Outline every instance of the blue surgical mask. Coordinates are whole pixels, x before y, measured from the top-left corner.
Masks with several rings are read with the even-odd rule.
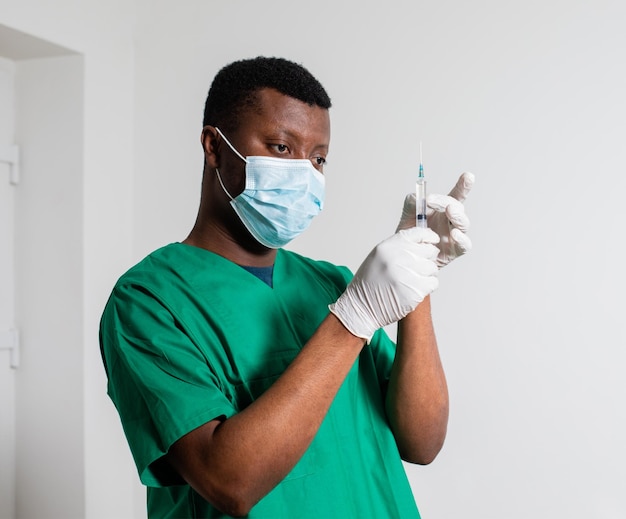
[[[231,205],[247,229],[257,241],[269,248],[278,248],[284,246],[308,228],[312,220],[323,208],[325,188],[325,178],[308,159],[286,159],[263,156],[249,156],[244,158],[233,146],[217,127],[217,131],[235,154],[245,162],[246,183],[244,191],[234,198],[227,192],[217,168],[218,179],[225,193],[231,200]]]

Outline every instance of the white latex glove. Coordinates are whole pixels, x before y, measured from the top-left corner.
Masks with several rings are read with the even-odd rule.
[[[352,334],[370,341],[374,333],[380,328],[400,320],[417,307],[421,301],[438,287],[438,268],[435,261],[439,251],[435,245],[440,239],[431,229],[414,227],[410,229],[400,231],[378,244],[370,253],[359,268],[344,292],[334,304],[329,305],[330,310]]]
[[[472,245],[470,238],[465,234],[471,224],[465,212],[463,204],[474,183],[474,174],[465,171],[460,177],[454,187],[448,195],[432,194],[427,196],[427,226],[440,236],[439,248],[440,252],[437,258],[437,266],[441,268],[471,249]],[[416,196],[414,192],[406,196],[401,217],[397,230],[407,229],[416,226]]]

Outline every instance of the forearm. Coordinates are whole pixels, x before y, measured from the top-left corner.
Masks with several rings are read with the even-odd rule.
[[[186,460],[186,464],[172,463],[189,483],[210,502],[234,515],[244,514],[260,499],[276,486],[291,470],[302,456],[312,441],[338,390],[363,347],[364,341],[350,334],[331,313],[285,372],[262,396],[244,410],[207,431],[208,436],[188,443],[194,450],[185,454],[179,451],[177,458]],[[177,445],[175,450],[185,448]]]
[[[398,344],[388,389],[386,403],[388,417],[403,459],[413,463],[427,464],[433,460],[441,449],[446,435],[449,407],[447,385],[439,354],[431,317],[429,296],[414,311],[398,323]]]

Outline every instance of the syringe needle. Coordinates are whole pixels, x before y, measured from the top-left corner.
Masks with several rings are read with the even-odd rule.
[[[420,157],[419,176],[422,177],[423,177],[423,165],[422,146],[422,141],[420,141],[419,150]]]

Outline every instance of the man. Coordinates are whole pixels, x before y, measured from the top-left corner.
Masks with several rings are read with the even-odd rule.
[[[331,102],[320,83],[303,67],[281,58],[259,58],[231,63],[216,75],[207,98],[201,140],[205,159],[200,208],[189,237],[154,252],[119,279],[103,314],[99,336],[109,382],[108,391],[118,410],[143,484],[147,485],[149,517],[354,518],[410,518],[419,516],[401,461],[425,464],[433,460],[444,442],[449,401],[430,316],[429,294],[438,286],[437,269],[470,247],[463,205],[452,197],[433,197],[429,217],[430,229],[415,228],[415,198],[407,197],[398,232],[373,249],[353,278],[347,269],[303,257],[280,248],[305,229],[324,204],[323,168],[329,148]],[[465,174],[451,193],[463,200],[473,178]],[[380,328],[399,320],[397,348]]]

